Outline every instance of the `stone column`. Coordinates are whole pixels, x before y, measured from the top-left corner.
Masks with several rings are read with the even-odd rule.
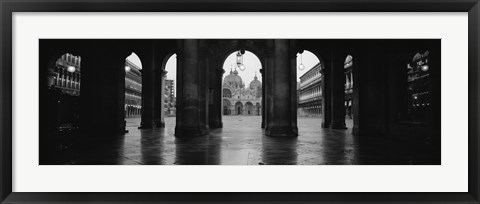
[[[262,78],[265,83],[263,84],[264,88],[264,99],[263,97],[265,107],[264,108],[265,128],[265,132],[269,132],[270,127],[274,126],[272,120],[274,112],[273,105],[272,106],[273,100],[273,90],[274,82],[273,84],[274,66],[274,55],[275,57],[274,48],[274,40],[266,40],[265,61],[265,67],[262,74],[263,74]]]
[[[345,120],[345,109],[344,102],[345,84],[344,63],[346,54],[339,52],[333,52],[330,58],[330,65],[329,67],[331,71],[331,82],[330,80],[331,86],[331,113],[332,121],[330,125],[331,129],[346,129]]]
[[[387,70],[394,69],[389,66],[386,45],[368,43],[367,41],[356,44],[353,56],[353,77],[355,81],[353,88],[353,119],[354,125],[353,130],[353,134],[369,137],[382,135],[386,134],[388,127],[388,99],[389,95],[387,91],[388,81],[388,75]],[[400,54],[401,50],[397,47],[402,45],[387,45],[394,50],[396,54]]]
[[[165,80],[167,72],[159,67],[156,68],[159,71],[155,71],[155,83],[154,92],[155,96],[154,109],[155,114],[154,115],[155,127],[165,127],[165,92],[166,94],[165,87]]]
[[[209,70],[208,47],[207,40],[198,40],[198,70],[199,76],[198,74],[199,94],[199,112],[200,116],[199,125],[200,128],[203,132],[203,134],[208,134],[209,130],[209,116],[208,112],[209,96],[209,86],[210,82],[208,79],[208,72],[204,70]]]
[[[290,44],[290,40],[281,39],[277,40],[274,40],[274,54],[275,52],[274,60],[273,75],[272,100],[273,112],[271,113],[272,117],[269,122],[269,126],[266,131],[266,135],[271,136],[298,136],[298,130],[294,121],[292,121],[293,113],[296,117],[296,114],[291,112],[295,103],[292,103],[292,100],[296,100],[296,96],[291,93],[295,93],[291,89],[296,89],[296,85],[292,81],[293,76],[292,75],[291,51],[292,45]]]
[[[43,138],[49,137],[49,134],[41,134],[56,131],[58,125],[57,121],[58,107],[58,101],[52,96],[55,96],[54,91],[50,89],[50,85],[48,81],[49,74],[54,71],[55,62],[62,55],[53,49],[57,48],[55,44],[48,40],[40,40],[39,43],[39,84],[40,82],[39,92],[40,96],[47,96],[49,100],[39,100],[39,111],[40,117],[45,119],[40,121],[39,129],[40,133],[39,138],[41,143],[45,139]],[[59,69],[56,78],[56,84],[59,85],[61,74]],[[12,114],[11,110],[7,110],[1,114]],[[10,103],[13,101],[5,100],[4,99],[4,103]],[[10,122],[11,126],[11,120],[7,120],[6,122]]]
[[[164,70],[160,70],[162,71],[162,96],[161,100],[162,104],[161,109],[161,123],[160,127],[165,127],[165,108],[164,110],[165,102],[165,96],[166,92],[165,88],[165,82],[167,75],[168,72]]]
[[[92,41],[92,46],[95,45],[95,49],[91,50],[83,56],[82,75],[81,105],[80,118],[82,131],[93,133],[92,135],[111,136],[125,132],[125,113],[124,109],[125,99],[125,59],[128,53],[122,53],[122,48],[118,46],[119,42],[110,41],[105,43],[97,41]]]
[[[246,103],[243,105],[243,108],[242,115],[248,115],[248,109]]]
[[[358,46],[352,54],[353,59],[352,68],[352,84],[355,79],[355,85],[353,85],[352,102],[353,125],[352,132],[355,135],[360,135],[361,131],[361,126],[360,118],[365,116],[361,113],[360,108],[364,104],[360,100],[360,93],[363,92],[364,86],[362,81],[364,77],[363,75],[367,74],[367,70],[362,70],[362,68],[366,67],[366,54],[359,52],[364,46]],[[367,93],[362,93],[365,94]]]
[[[223,127],[222,118],[223,107],[222,106],[222,77],[224,73],[224,69],[217,69],[216,66],[211,66],[211,71],[212,71],[209,76],[210,78],[210,82],[213,84],[210,84],[210,88],[213,92],[212,101],[209,101],[209,124],[210,128],[221,128]]]
[[[321,71],[323,77],[321,81],[322,95],[322,127],[325,128],[329,128],[331,123],[331,79],[332,81],[331,71],[329,68],[330,64],[330,60],[329,62],[327,57],[326,59],[323,63],[323,68]]]
[[[261,113],[260,113],[262,116],[261,128],[265,128],[265,123],[266,117],[265,108],[266,102],[265,104],[266,99],[265,90],[265,85],[266,87],[265,81],[264,68],[260,69],[260,73],[262,77],[262,94],[261,109]]]
[[[157,58],[157,51],[152,45],[148,51],[143,55],[146,55],[142,59],[142,71],[141,69],[142,77],[142,106],[141,123],[139,129],[146,129],[155,127],[154,115],[155,101],[155,67],[159,66]]]
[[[297,42],[297,40],[290,40],[289,43],[290,49],[289,47],[290,66],[288,70],[289,74],[289,80],[288,78],[289,83],[290,93],[290,123],[292,131],[297,135],[298,135],[297,119],[297,109],[298,105],[297,96],[297,64],[296,60],[298,51]]]
[[[208,134],[208,130],[206,126],[205,113],[205,92],[203,83],[207,81],[203,77],[206,70],[201,70],[201,65],[199,61],[199,40],[191,39],[178,41],[179,50],[178,57],[182,63],[177,64],[178,68],[177,77],[178,91],[177,93],[179,97],[177,101],[177,113],[181,113],[181,118],[177,119],[177,123],[175,129],[175,136],[200,136]]]
[[[433,129],[432,134],[432,143],[439,146],[437,146],[438,151],[440,151],[441,137],[441,121],[441,102],[442,104],[441,97],[441,73],[442,67],[441,61],[442,57],[441,52],[441,43],[435,40],[431,40],[428,45],[429,55],[430,84],[429,88],[431,91],[431,104],[430,117],[432,124]],[[475,75],[470,74],[468,79],[476,77]],[[440,152],[437,153],[440,155]]]

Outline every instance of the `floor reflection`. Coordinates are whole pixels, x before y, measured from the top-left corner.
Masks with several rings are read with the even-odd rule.
[[[297,137],[285,137],[277,138],[273,137],[263,136],[262,143],[262,154],[263,164],[270,165],[293,165],[297,164],[297,141],[298,141]]]
[[[152,134],[154,130],[150,130],[146,129],[147,130],[141,130],[140,132],[141,142],[141,163],[146,165],[165,164],[165,162],[163,159],[162,151],[164,150],[163,141],[165,136],[164,134],[164,130],[162,131],[157,131],[161,134]]]
[[[175,137],[175,143],[176,149],[175,164],[184,165],[215,165],[220,164],[220,159],[221,151],[220,146],[222,141],[221,137],[213,135],[210,135],[202,137]]]
[[[439,160],[431,159],[436,151],[425,147],[417,141],[413,142],[395,141],[384,137],[372,136],[359,138],[352,135],[349,130],[336,130],[324,129],[320,127],[321,120],[317,118],[298,118],[299,136],[292,138],[265,136],[260,126],[261,116],[225,116],[223,118],[224,128],[211,130],[208,136],[187,138],[174,136],[175,118],[171,117],[166,118],[166,127],[157,129],[138,129],[140,118],[127,119],[127,128],[129,132],[120,136],[90,135],[70,135],[59,137],[51,137],[47,140],[42,140],[41,147],[40,164],[111,165],[115,164],[138,165],[269,165],[338,165],[363,164],[439,164]],[[351,119],[346,121],[351,124]]]

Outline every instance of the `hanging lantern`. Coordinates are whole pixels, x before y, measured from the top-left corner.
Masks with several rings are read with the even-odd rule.
[[[243,71],[245,70],[245,67],[242,63],[239,68],[242,72]]]
[[[74,66],[68,66],[67,69],[67,71],[71,73],[75,72],[75,70],[76,70]]]
[[[236,55],[236,59],[237,67],[241,67],[240,66],[242,62],[242,56],[239,50]]]
[[[245,67],[243,63],[243,56],[241,52],[242,51],[238,51],[236,55],[237,67],[242,71],[246,70],[245,69]]]
[[[429,67],[426,63],[425,66],[424,64],[421,68],[422,71],[428,71]]]
[[[300,54],[301,60],[300,59],[300,64],[298,68],[301,72],[302,71],[306,68],[305,67],[303,64],[303,54]]]

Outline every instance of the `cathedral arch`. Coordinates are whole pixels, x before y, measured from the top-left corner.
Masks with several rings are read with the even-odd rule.
[[[231,98],[232,97],[232,93],[231,93],[230,89],[226,88],[223,88],[223,97],[226,98]]]
[[[223,115],[231,115],[231,104],[229,100],[225,99],[223,99],[222,103],[223,111]]]
[[[253,104],[249,101],[245,103],[245,114],[248,115],[253,115],[253,109],[254,111]]]
[[[236,101],[235,108],[235,114],[238,115],[242,115],[243,113],[243,105],[239,100],[237,103]]]

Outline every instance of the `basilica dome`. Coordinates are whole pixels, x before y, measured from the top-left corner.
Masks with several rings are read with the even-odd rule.
[[[250,89],[255,89],[257,87],[262,87],[262,85],[260,81],[258,79],[256,75],[255,75],[254,79],[250,84]]]
[[[226,84],[233,87],[240,87],[240,88],[244,87],[244,84],[241,77],[238,74],[238,72],[235,68],[235,71],[230,71],[230,74],[225,77],[224,80],[224,84]]]

